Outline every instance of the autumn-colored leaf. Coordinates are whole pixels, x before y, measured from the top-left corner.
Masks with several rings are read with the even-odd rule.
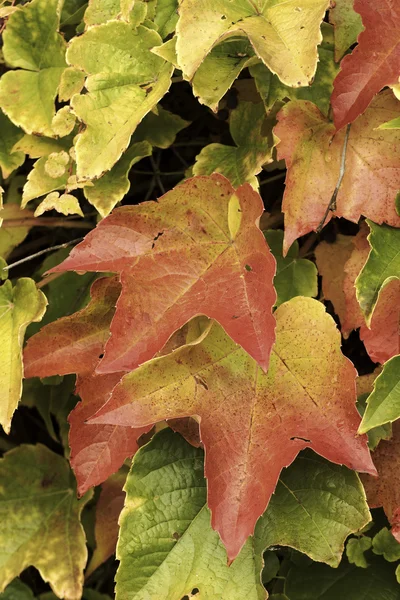
[[[286,252],[295,239],[317,228],[322,220],[338,181],[345,134],[343,130],[335,135],[334,126],[323,117],[315,105],[305,101],[291,101],[281,109],[274,132],[281,141],[277,147],[279,159],[285,158],[288,169],[283,205],[285,216],[285,241],[284,248]],[[357,223],[361,215],[365,215],[376,223],[387,223],[395,227],[400,227],[400,216],[396,213],[395,199],[400,186],[400,132],[396,130],[375,130],[388,117],[398,115],[400,105],[390,90],[386,90],[375,98],[366,112],[353,123],[349,133],[345,163],[345,172],[337,197],[337,208],[334,214]]]
[[[57,374],[82,373],[89,372],[95,367],[103,350],[104,345],[109,335],[109,328],[120,290],[120,286],[116,277],[99,279],[93,283],[91,290],[91,301],[88,306],[73,315],[64,317],[44,327],[28,341],[24,354],[25,377],[45,377]]]
[[[352,122],[365,111],[375,95],[384,87],[398,82],[400,74],[400,6],[397,0],[354,0],[354,10],[361,15],[364,29],[358,37],[358,44],[351,55],[345,57],[341,63],[341,70],[335,80],[332,101],[335,125],[338,130]]]
[[[373,454],[373,460],[378,472],[378,479],[367,475],[360,475],[365,488],[369,505],[373,508],[382,506],[392,526],[391,530],[395,538],[400,542],[400,485],[399,481],[400,465],[400,421],[393,423],[393,438],[390,440],[382,440]]]
[[[111,337],[106,345],[104,357],[96,370],[103,373],[130,370],[156,355],[172,334],[194,316],[204,314],[219,321],[228,334],[258,361],[262,368],[267,369],[269,356],[274,339],[274,318],[271,311],[275,301],[275,292],[272,283],[275,271],[275,263],[257,223],[263,209],[261,198],[247,183],[235,190],[224,176],[215,174],[210,177],[199,177],[188,180],[155,202],[144,203],[138,206],[127,206],[117,209],[86,236],[85,240],[74,249],[64,263],[54,268],[55,273],[68,270],[87,271],[112,271],[121,273],[122,291],[111,326]]]
[[[68,419],[70,424],[69,443],[71,450],[70,463],[77,479],[78,492],[81,496],[90,488],[101,483],[118,470],[126,459],[134,455],[138,448],[137,439],[144,433],[148,431],[151,427],[134,428],[115,425],[99,425],[86,423],[87,419],[103,406],[110,396],[113,389],[124,373],[115,373],[104,375],[97,375],[92,372],[77,376],[76,394],[80,396],[81,400],[70,414]]]
[[[165,419],[196,415],[200,418],[201,439],[206,449],[206,473],[208,480],[208,503],[212,511],[212,522],[224,541],[230,558],[234,558],[253,529],[257,519],[264,510],[275,488],[281,469],[292,462],[300,450],[308,446],[332,461],[371,473],[375,471],[368,452],[365,438],[355,436],[360,419],[355,407],[355,369],[340,352],[340,336],[331,317],[326,314],[322,304],[312,299],[297,297],[277,309],[277,340],[272,353],[268,373],[264,374],[253,359],[230,339],[218,325],[213,325],[209,334],[190,345],[184,346],[173,353],[150,362],[124,377],[114,390],[109,401],[90,422],[140,427]]]

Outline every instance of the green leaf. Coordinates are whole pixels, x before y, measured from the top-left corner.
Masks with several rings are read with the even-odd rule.
[[[168,90],[173,67],[149,50],[160,44],[161,39],[157,33],[142,26],[135,29],[130,24],[119,21],[111,21],[103,25],[92,27],[80,37],[75,37],[71,42],[67,55],[69,63],[84,70],[88,75],[86,82],[87,93],[73,96],[71,104],[75,113],[87,126],[78,136],[76,144],[77,175],[80,180],[98,178],[113,167],[127,147],[132,134],[145,115],[152,109]]]
[[[378,555],[383,555],[386,561],[393,562],[400,560],[400,544],[394,537],[390,531],[385,527],[374,536],[372,542],[373,552]]]
[[[244,2],[240,0],[204,0],[186,0],[180,7],[180,16],[177,26],[177,48],[178,62],[185,79],[190,80],[211,49],[226,37],[247,35],[256,53],[272,72],[276,73],[286,85],[297,86],[309,85],[314,77],[318,59],[317,46],[321,41],[320,25],[330,0],[314,0],[310,2],[302,0],[268,0],[264,2]]]
[[[141,142],[132,144],[110,171],[108,172],[99,179],[94,181],[92,186],[85,186],[84,191],[85,197],[98,211],[103,218],[110,213],[117,203],[121,201],[128,192],[130,188],[129,172],[132,166],[143,158],[152,154],[152,146],[146,141]]]
[[[30,158],[38,158],[47,156],[53,152],[59,152],[63,150],[68,151],[72,144],[72,137],[70,136],[60,139],[55,139],[34,135],[25,134],[15,145],[13,149],[13,152],[21,151],[29,155]]]
[[[294,242],[285,257],[283,257],[283,239],[284,233],[280,230],[269,230],[264,233],[269,246],[277,262],[277,270],[274,280],[274,284],[277,294],[276,307],[296,296],[316,297],[318,293],[318,272],[315,264],[306,259],[298,258],[299,248],[297,240]]]
[[[51,124],[55,111],[54,104],[63,70],[67,66],[65,60],[66,43],[58,31],[61,0],[33,0],[10,16],[3,36],[4,42],[4,57],[7,63],[18,70],[5,72],[0,81],[0,106],[14,124],[21,127],[28,133],[36,133],[49,136],[53,135]]]
[[[0,404],[0,422],[7,434],[9,433],[13,414],[21,397],[23,372],[22,357],[22,346],[26,327],[33,321],[40,321],[45,311],[47,303],[46,298],[42,292],[37,289],[34,281],[27,278],[20,278],[14,288],[8,279],[0,288],[0,304],[1,308],[0,321],[0,386],[2,393]]]
[[[202,597],[214,600],[265,598],[259,583],[262,566],[262,555],[266,546],[279,544],[293,546],[315,558],[336,566],[339,562],[345,539],[348,534],[363,527],[369,521],[369,513],[362,487],[356,474],[345,468],[328,462],[311,452],[301,456],[293,465],[283,471],[279,484],[266,512],[257,524],[254,539],[250,538],[233,564],[227,569],[226,553],[217,533],[211,529],[209,512],[206,505],[206,489],[203,474],[203,451],[189,445],[178,435],[167,429],[157,434],[148,445],[140,449],[135,456],[125,487],[127,495],[125,507],[120,518],[120,537],[116,555],[121,562],[117,575],[117,599],[128,597],[133,600],[180,598],[197,587]]]
[[[15,226],[17,221],[32,218],[34,214],[29,211],[25,211],[20,209],[19,205],[12,203],[6,203],[0,213],[0,220],[2,221],[2,225],[0,228],[0,256],[6,259],[17,246],[25,239],[29,232],[32,225],[27,225]]]
[[[314,564],[307,568],[291,567],[285,582],[285,592],[291,600],[395,600],[399,600],[399,588],[394,574],[393,567],[381,559],[374,559],[366,570],[343,562],[336,570],[324,565]]]
[[[389,440],[392,436],[392,427],[391,423],[386,423],[376,427],[371,428],[367,433],[368,437],[368,446],[371,450],[375,450],[381,440]],[[365,393],[360,395],[357,400],[357,408],[361,416],[364,416],[367,405],[369,394]]]
[[[155,16],[154,17],[154,22],[158,28],[158,32],[163,39],[170,34],[174,32],[178,18],[178,4],[177,0],[157,0]]]
[[[275,578],[278,572],[280,567],[280,563],[279,559],[276,554],[272,551],[266,551],[263,558],[264,562],[264,565],[261,576],[261,579],[264,585],[268,583]]]
[[[400,565],[398,565],[395,572],[397,582],[400,584]]]
[[[14,145],[24,136],[23,131],[14,125],[3,112],[0,111],[0,166],[3,178],[7,178],[15,169],[22,165],[25,159],[25,154],[20,151],[14,151]]]
[[[355,565],[361,568],[366,568],[369,566],[367,561],[364,555],[365,552],[371,548],[372,544],[371,538],[367,537],[360,537],[356,538],[353,538],[349,540],[346,546],[346,554],[348,559],[350,563]]]
[[[32,169],[29,173],[27,181],[23,189],[23,193],[21,207],[25,208],[28,202],[36,198],[49,194],[54,191],[65,189],[70,175],[68,164],[64,164],[60,170],[55,170],[53,167],[56,160],[45,156],[36,161]],[[57,155],[62,153],[53,153]],[[51,176],[49,172],[53,174]]]
[[[329,21],[334,25],[335,49],[335,59],[338,63],[351,45],[352,46],[357,40],[359,34],[364,28],[362,22],[361,16],[354,10],[353,6],[354,0],[335,0],[335,2],[329,13]]]
[[[400,127],[400,117],[398,117],[396,118],[384,123],[377,128],[379,129],[399,129]]]
[[[366,263],[355,281],[357,298],[366,320],[368,326],[370,324],[374,310],[383,287],[392,280],[400,278],[400,229],[383,225],[378,225],[368,220],[367,222],[370,228],[370,232],[368,239],[371,250]]]
[[[0,594],[0,600],[34,600],[35,598],[31,589],[26,585],[19,579],[14,579],[7,587],[4,592]]]
[[[257,88],[265,104],[267,111],[270,111],[277,101],[282,101],[286,99],[295,100],[295,99],[308,100],[316,104],[324,115],[328,116],[330,105],[330,99],[333,89],[333,82],[339,70],[339,66],[334,61],[333,29],[329,24],[322,23],[323,40],[319,48],[319,61],[314,80],[308,87],[293,88],[283,84],[276,75],[275,75],[262,63],[250,67],[250,73],[254,77]]]
[[[22,445],[7,453],[0,463],[0,475],[2,484],[0,492],[0,516],[2,524],[0,542],[2,550],[0,560],[0,586],[2,590],[28,566],[36,566],[44,580],[49,582],[54,592],[58,597],[70,600],[80,600],[82,596],[83,571],[87,558],[84,532],[80,522],[80,514],[90,495],[80,501],[76,499],[75,481],[67,461],[41,445],[32,446]]]
[[[270,161],[275,140],[271,132],[272,127],[268,127],[268,122],[263,103],[242,102],[231,112],[230,123],[230,131],[236,146],[229,146],[216,143],[210,144],[201,150],[193,167],[193,175],[210,175],[215,172],[220,173],[229,179],[233,186],[236,187],[246,182],[250,183],[254,188],[258,188],[258,179],[254,176],[261,171],[262,165]]]
[[[177,133],[189,125],[191,123],[186,121],[179,116],[172,113],[158,106],[157,112],[151,111],[138,126],[132,138],[133,141],[140,141],[145,140],[153,146],[165,149],[174,143]]]
[[[373,392],[368,397],[366,410],[359,428],[359,433],[365,433],[374,428],[396,420],[400,417],[400,356],[395,356],[385,363],[383,370],[375,380]]]

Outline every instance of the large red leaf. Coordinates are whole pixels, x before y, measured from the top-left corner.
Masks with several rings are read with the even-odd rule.
[[[62,375],[73,373],[89,372],[95,367],[103,350],[104,345],[109,336],[109,328],[115,309],[116,303],[121,287],[116,277],[109,277],[96,280],[91,287],[91,300],[85,308],[70,316],[64,317],[43,327],[40,332],[29,339],[24,354],[24,369],[25,377],[44,377],[57,374]]]
[[[361,15],[365,30],[358,36],[358,44],[351,54],[343,59],[341,63],[341,69],[334,82],[334,89],[331,101],[333,109],[335,125],[338,130],[353,121],[364,112],[375,95],[383,88],[388,85],[397,83],[400,75],[400,4],[398,0],[355,0],[354,5],[355,10]]]
[[[361,476],[366,492],[369,505],[373,508],[382,506],[388,518],[392,525],[392,532],[396,539],[400,542],[400,420],[393,424],[393,438],[389,440],[382,440],[373,454],[373,458],[378,472],[379,478],[373,478],[367,475]]]
[[[88,489],[103,482],[120,468],[126,458],[133,456],[138,448],[137,440],[142,434],[147,432],[151,427],[132,428],[115,425],[105,425],[87,424],[86,420],[104,405],[110,396],[113,389],[124,373],[117,373],[102,375],[97,375],[93,373],[79,375],[77,379],[76,393],[80,396],[81,400],[70,414],[68,419],[70,424],[69,441],[71,451],[70,462],[76,476],[79,494],[83,495]]]
[[[253,531],[256,520],[264,511],[274,490],[282,468],[290,464],[303,448],[310,447],[333,462],[346,464],[351,468],[371,473],[375,472],[367,447],[366,437],[356,435],[360,420],[355,405],[355,370],[351,363],[340,351],[340,335],[331,317],[326,314],[322,304],[312,299],[297,297],[277,309],[277,337],[267,374],[263,373],[254,360],[228,337],[217,324],[213,324],[209,333],[190,345],[186,345],[169,355],[150,361],[124,377],[114,390],[109,401],[90,422],[141,427],[165,419],[196,415],[200,422],[201,438],[206,451],[206,475],[208,479],[208,503],[212,511],[212,524],[219,532],[231,559],[237,555],[248,536]]]
[[[217,320],[231,337],[243,347],[266,370],[274,338],[274,318],[271,311],[276,297],[273,285],[275,263],[257,223],[263,211],[261,197],[246,183],[235,191],[224,176],[215,174],[209,177],[196,177],[185,182],[155,202],[146,202],[140,205],[119,208],[97,226],[60,266],[55,267],[52,271],[112,271],[120,273],[122,291],[111,326],[111,336],[106,345],[104,357],[96,371],[103,373],[130,370],[154,356],[173,333],[194,316],[204,314]]]
[[[335,135],[335,128],[312,103],[298,100],[290,102],[282,108],[278,115],[278,124],[274,130],[280,141],[277,147],[279,158],[286,160],[288,170],[283,205],[285,216],[285,229],[284,252],[288,250],[295,239],[317,228],[323,218],[339,178],[341,158],[345,135],[342,130]],[[395,199],[400,186],[400,130],[384,130],[390,133],[385,135],[383,130],[376,129],[382,122],[399,114],[400,105],[390,90],[386,90],[375,98],[366,112],[353,123],[349,134],[345,165],[345,172],[337,198],[337,209],[334,214],[357,223],[363,214],[378,224],[385,223],[400,228],[400,217],[396,212]]]

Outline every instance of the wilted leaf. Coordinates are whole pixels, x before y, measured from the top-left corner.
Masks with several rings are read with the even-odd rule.
[[[91,300],[88,306],[73,315],[64,317],[43,327],[39,333],[29,339],[24,354],[25,376],[30,377],[36,376],[43,377],[56,374],[83,373],[92,371],[98,360],[109,334],[109,327],[120,291],[120,285],[114,277],[100,279],[94,282],[91,289]]]
[[[62,73],[66,66],[65,57],[66,43],[58,31],[61,0],[32,0],[10,16],[3,36],[4,44],[3,49],[5,61],[12,67],[18,69],[6,72],[0,79],[0,107],[16,125],[20,126],[26,133],[36,133],[49,136],[53,135],[51,124],[55,111],[55,101]]]
[[[6,454],[0,463],[0,473],[2,484],[0,492],[0,510],[2,526],[0,535],[2,551],[1,555],[0,586],[2,590],[28,566],[36,566],[44,580],[49,582],[56,595],[67,600],[80,600],[82,593],[83,571],[87,558],[84,532],[80,522],[80,514],[88,497],[78,502],[75,495],[75,486],[72,474],[65,459],[41,445],[34,446],[22,445]]]
[[[265,509],[274,490],[282,468],[290,464],[303,448],[310,447],[333,462],[345,464],[352,468],[375,473],[368,451],[365,438],[355,437],[360,418],[355,407],[355,369],[340,351],[340,336],[331,317],[326,314],[322,304],[312,299],[298,297],[280,306],[276,312],[277,324],[277,339],[272,353],[268,373],[264,374],[255,361],[231,340],[216,324],[207,336],[164,357],[151,361],[124,377],[114,390],[109,401],[90,422],[128,425],[139,427],[165,419],[195,415],[199,416],[201,439],[206,449],[206,473],[208,480],[208,503],[212,512],[212,522],[224,541],[230,558],[234,558],[253,529],[257,519]]]
[[[125,497],[125,493],[123,489],[129,471],[127,467],[122,467],[118,472],[110,476],[102,485],[101,492],[96,507],[95,535],[96,543],[96,547],[93,554],[85,574],[88,577],[115,552],[118,538],[119,530],[118,520],[124,505]]]
[[[365,433],[373,428],[396,420],[400,418],[400,356],[395,356],[384,365],[383,370],[376,378],[374,388],[367,401],[367,407],[361,424],[359,430],[360,433]]]
[[[359,34],[364,28],[360,14],[353,9],[354,0],[335,0],[333,7],[329,10],[329,19],[334,27],[335,51],[335,59],[338,63],[351,45],[356,42]]]
[[[311,84],[306,87],[295,88],[285,85],[279,80],[278,76],[274,74],[262,63],[250,67],[250,73],[254,77],[257,88],[265,104],[267,111],[270,111],[277,101],[300,99],[314,102],[325,116],[328,116],[330,105],[330,98],[333,88],[333,81],[339,69],[334,60],[333,33],[332,27],[325,23],[322,23],[323,40],[318,50],[319,56],[319,61],[315,77]]]
[[[393,425],[393,437],[389,440],[382,440],[373,454],[373,460],[378,472],[378,478],[372,477],[368,475],[360,475],[366,491],[368,502],[371,508],[374,508],[382,506],[388,519],[392,526],[392,533],[398,542],[400,542],[400,487],[399,483],[400,463],[400,422],[396,421]]]
[[[245,2],[222,0],[216,2],[193,0],[187,0],[180,6],[179,17],[176,29],[177,35],[177,49],[178,63],[186,79],[190,80],[213,47],[228,37],[246,35],[257,54],[269,68],[273,72],[287,85],[294,86],[309,85],[315,73],[317,62],[317,46],[321,41],[320,25],[329,4],[328,0],[315,0],[311,3],[306,1],[283,0],[262,2]]]
[[[67,57],[70,64],[85,71],[87,77],[85,85],[87,93],[77,94],[72,98],[71,105],[75,114],[87,126],[75,143],[78,179],[85,180],[100,177],[106,171],[110,170],[128,146],[132,134],[145,115],[152,109],[168,90],[173,67],[161,58],[150,52],[150,48],[161,44],[161,37],[154,31],[141,26],[137,29],[122,21],[111,21],[105,24],[89,28],[83,35],[72,40],[68,49]]]
[[[274,280],[274,286],[277,292],[277,296],[276,307],[296,296],[315,297],[318,293],[318,273],[315,264],[308,260],[303,258],[298,258],[299,248],[297,241],[291,246],[285,258],[282,254],[283,240],[283,231],[279,230],[269,230],[264,233],[270,248],[277,262],[277,271]]]
[[[83,242],[74,248],[67,260],[52,271],[78,270],[121,272],[122,292],[111,327],[111,336],[97,372],[128,371],[154,356],[163,346],[171,335],[195,315],[204,314],[219,321],[230,335],[266,369],[270,352],[274,339],[274,318],[271,311],[276,298],[272,283],[276,264],[256,223],[262,212],[261,198],[246,184],[236,191],[222,175],[192,178],[166,194],[156,203],[151,202],[117,209],[88,234]]]
[[[7,434],[9,433],[13,414],[16,409],[21,396],[23,371],[22,358],[22,346],[26,328],[33,321],[40,321],[45,311],[47,303],[46,298],[42,292],[36,289],[35,282],[28,278],[20,278],[14,287],[8,279],[0,288],[0,338],[1,342],[0,361],[0,386],[2,390],[0,405],[0,422]]]
[[[278,124],[273,131],[281,141],[277,147],[279,159],[285,158],[288,169],[283,205],[285,216],[285,237],[284,250],[288,249],[295,239],[317,228],[324,216],[338,180],[345,132],[336,133],[333,125],[325,119],[313,104],[303,101],[292,101],[282,108],[278,115]],[[336,215],[357,223],[362,214],[376,222],[400,227],[400,218],[396,211],[395,200],[400,184],[400,134],[397,130],[377,131],[376,127],[389,116],[398,114],[400,104],[388,89],[375,98],[366,112],[353,123],[349,134],[345,165],[345,173],[338,193]]]
[[[358,37],[358,44],[351,55],[345,57],[341,63],[341,70],[334,83],[334,90],[331,98],[336,129],[339,129],[350,123],[366,110],[374,96],[385,86],[398,83],[400,72],[400,31],[398,26],[400,18],[400,6],[396,0],[354,0],[354,10],[361,15],[363,25],[365,29]]]
[[[231,184],[236,187],[246,182],[250,183],[253,188],[258,188],[258,181],[255,176],[261,171],[263,164],[270,162],[275,141],[271,133],[272,123],[268,129],[268,122],[263,103],[242,102],[231,112],[230,121],[230,130],[232,138],[237,147],[213,143],[205,146],[197,157],[192,169],[194,175],[210,175],[215,172],[220,173],[230,180]]]

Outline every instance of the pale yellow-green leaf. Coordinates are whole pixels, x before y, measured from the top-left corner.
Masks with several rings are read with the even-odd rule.
[[[80,93],[84,85],[85,77],[84,72],[79,69],[72,67],[68,67],[63,71],[60,82],[59,87],[58,95],[60,100],[65,102],[69,101],[74,94]]]
[[[75,126],[76,120],[75,115],[71,111],[70,106],[64,106],[56,113],[52,121],[52,128],[55,134],[61,137],[64,137],[70,134],[73,130]]]
[[[69,600],[82,600],[83,571],[87,558],[85,535],[80,519],[82,509],[91,496],[87,495],[81,500],[77,500],[75,479],[65,458],[40,445],[22,445],[7,453],[0,462],[0,518],[2,525],[0,532],[0,589],[2,590],[27,567],[32,565],[38,569],[43,579],[49,583],[57,597]]]
[[[262,165],[270,161],[274,143],[274,139],[271,132],[273,126],[269,127],[263,103],[241,102],[236,109],[231,112],[230,125],[231,134],[236,146],[229,146],[216,143],[210,144],[202,149],[193,166],[193,175],[209,175],[215,172],[221,173],[231,181],[232,185],[236,187],[246,182],[250,183],[255,188],[259,187],[256,175],[261,171]]]
[[[46,170],[46,165],[49,157],[45,156],[35,162],[33,168],[30,172],[26,183],[23,189],[23,193],[21,205],[24,209],[28,202],[34,199],[48,194],[51,192],[65,188],[69,177],[69,168],[63,168],[63,173],[58,177],[54,177],[49,175]]]
[[[71,147],[72,139],[70,138],[66,138],[60,139],[50,138],[34,135],[26,134],[13,146],[13,152],[22,152],[32,158],[38,158],[47,156],[53,152],[59,152],[62,150],[67,150]]]
[[[316,104],[324,115],[328,116],[330,105],[330,98],[333,88],[333,82],[339,70],[339,65],[335,63],[334,56],[334,46],[333,29],[330,25],[323,23],[321,29],[323,33],[323,41],[319,48],[319,62],[314,80],[310,86],[297,88],[290,87],[285,85],[261,62],[256,65],[250,67],[250,73],[254,77],[257,88],[265,104],[267,111],[271,110],[276,102],[288,99],[292,100],[297,99],[308,100]]]
[[[19,205],[12,203],[5,204],[0,212],[0,219],[2,223],[0,229],[0,256],[6,259],[11,253],[27,236],[32,225],[24,225],[23,222],[26,219],[32,219],[34,214],[27,210],[21,210]]]
[[[105,23],[110,20],[116,19],[120,12],[120,0],[89,0],[88,7],[85,12],[84,19],[86,26],[96,25]]]
[[[65,59],[66,43],[58,31],[61,0],[33,0],[10,16],[3,36],[4,42],[3,50],[6,63],[16,69],[5,73],[0,80],[0,106],[12,121],[26,132],[52,136],[51,122],[55,112],[54,104],[63,70],[66,66]]]
[[[153,47],[161,44],[161,38],[157,33],[142,26],[134,28],[129,24],[122,21],[111,21],[106,24],[91,28],[81,36],[73,39],[68,51],[68,61],[75,66],[82,68],[88,75],[86,86],[88,93],[74,96],[71,104],[76,115],[86,126],[84,131],[79,134],[75,145],[76,153],[78,180],[88,180],[100,177],[114,165],[128,146],[133,132],[146,114],[152,109],[168,90],[173,66],[149,51]]]
[[[50,210],[54,210],[65,215],[77,214],[83,217],[83,214],[78,201],[75,197],[70,194],[63,194],[61,195],[57,192],[50,192],[40,204],[35,211],[34,216],[37,217]]]
[[[62,177],[65,173],[70,159],[69,155],[66,151],[62,150],[63,151],[51,153],[44,164],[44,169],[47,175],[55,179]]]
[[[28,278],[20,278],[13,289],[11,281],[7,280],[0,288],[0,387],[2,391],[0,401],[0,423],[8,434],[10,430],[12,416],[17,406],[21,396],[23,371],[22,358],[22,346],[26,327],[32,322],[40,321],[46,309],[47,301],[43,293],[37,289],[34,281]]]
[[[176,48],[176,37],[172,38],[163,44],[152,48],[151,52],[162,58],[166,61],[172,64],[175,68],[179,68],[177,61]]]
[[[176,28],[177,36],[177,50],[178,62],[185,78],[190,80],[206,56],[216,44],[233,35],[246,35],[251,43],[256,53],[272,72],[277,74],[284,84],[294,86],[303,86],[311,83],[317,66],[317,46],[321,41],[320,25],[330,0],[186,0],[181,3],[179,11],[180,15]]]
[[[152,151],[151,145],[145,141],[134,144],[130,146],[113,168],[99,179],[94,181],[92,186],[84,187],[84,194],[87,199],[98,211],[102,217],[107,216],[119,201],[120,202],[130,189],[129,172],[132,166],[143,158],[150,155]]]
[[[23,131],[14,125],[4,113],[0,110],[0,166],[3,178],[7,178],[15,169],[22,165],[25,159],[25,153],[21,151],[15,151],[14,146],[24,135]]]
[[[339,62],[350,46],[356,42],[359,34],[364,29],[361,17],[353,8],[354,0],[335,0],[332,7],[329,12],[329,21],[334,25],[335,31],[335,60]]]

